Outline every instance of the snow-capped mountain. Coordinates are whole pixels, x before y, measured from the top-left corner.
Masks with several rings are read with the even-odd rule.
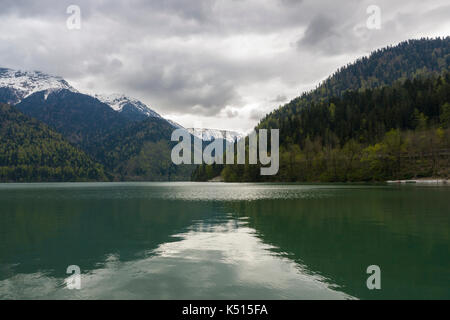
[[[231,142],[240,140],[240,139],[245,137],[245,135],[241,133],[233,131],[213,129],[197,128],[188,128],[187,131],[194,136],[205,141],[211,141],[217,139],[222,139],[227,140]]]
[[[156,117],[161,118],[161,116],[142,102],[136,99],[127,96],[123,94],[111,94],[107,95],[103,94],[96,94],[95,98],[108,105],[114,110],[118,112],[135,112],[143,115],[147,117]]]
[[[62,78],[57,76],[53,76],[37,71],[26,71],[14,70],[6,68],[0,68],[0,88],[6,89],[9,91],[10,101],[11,104],[19,103],[20,101],[36,92],[50,90],[66,89],[75,92],[79,92]]]
[[[65,80],[61,77],[49,75],[39,71],[27,71],[15,70],[7,68],[0,68],[0,102],[16,105],[22,102],[31,99],[36,103],[35,94],[44,91],[42,98],[45,101],[54,95],[59,95],[60,104],[69,103],[63,99],[69,97],[64,91],[67,90],[77,94],[76,97],[70,95],[72,105],[78,96],[84,101],[86,95],[81,93],[73,87]],[[129,121],[140,121],[152,117],[166,120],[172,127],[185,129],[184,127],[174,121],[164,118],[144,103],[136,99],[123,94],[95,94],[90,96],[98,100],[97,102],[105,104]],[[244,137],[245,135],[237,132],[231,131],[212,129],[191,128],[186,130],[193,135],[205,141],[211,141],[214,139],[226,139],[236,141]],[[227,131],[231,137],[227,136]]]
[[[61,77],[49,75],[39,71],[27,71],[15,70],[7,68],[0,68],[0,101],[14,105],[18,104],[23,100],[37,92],[45,91],[45,100],[51,94],[64,89],[77,93],[80,93]],[[162,118],[159,114],[140,101],[122,94],[102,95],[97,94],[93,96],[110,107],[114,110],[120,113],[126,118],[132,121],[139,121],[149,117],[153,117]],[[176,127],[179,125],[172,124]]]

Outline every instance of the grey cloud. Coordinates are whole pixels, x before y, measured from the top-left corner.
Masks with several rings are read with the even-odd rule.
[[[79,0],[75,1],[71,0],[58,0],[60,1],[44,0],[37,1],[31,0],[2,0],[1,7],[0,16],[14,15],[26,18],[50,18],[57,20],[63,20],[67,18],[67,8],[71,5],[78,5],[82,10],[83,16],[86,18],[90,16],[97,6],[94,1],[84,0]]]
[[[339,36],[334,29],[336,25],[336,23],[332,18],[324,14],[320,14],[314,18],[308,26],[302,39],[298,43],[299,46],[316,46],[321,43],[325,41],[329,41],[330,37],[334,37]]]
[[[281,104],[287,101],[285,94],[292,96],[298,88],[314,85],[337,68],[374,49],[432,31],[446,24],[450,8],[445,0],[436,0],[433,5],[418,0],[398,1],[378,0],[382,10],[383,25],[381,30],[373,32],[365,28],[366,9],[373,1],[257,0],[152,0],[109,1],[73,0],[49,1],[2,0],[0,15],[0,63],[6,67],[35,69],[62,76],[90,90],[123,92],[140,98],[163,114],[189,114],[195,116],[225,116],[232,122],[238,109],[249,105]],[[65,29],[66,9],[69,4],[79,4],[82,15],[82,29],[72,32]],[[258,120],[265,114],[254,109],[250,115],[251,120]]]
[[[123,65],[122,61],[120,59],[114,58],[110,61],[110,63],[109,64],[111,68],[116,69],[120,69]]]
[[[253,120],[258,121],[262,119],[266,113],[266,112],[256,109],[252,109],[250,113],[250,119]]]
[[[50,19],[61,20],[67,17],[66,8],[73,3],[81,8],[83,19],[96,19],[100,16],[108,17],[109,19],[123,24],[127,27],[139,27],[145,29],[145,32],[170,35],[174,33],[185,36],[194,33],[210,33],[226,34],[232,32],[249,32],[274,31],[288,27],[300,26],[304,24],[303,19],[304,14],[300,5],[303,1],[287,0],[151,0],[131,0],[127,1],[117,0],[100,1],[84,0],[63,0],[59,1],[49,0],[2,0],[0,16],[15,15],[27,18],[34,18],[43,17]]]
[[[381,10],[381,30],[369,30],[366,26],[366,21],[369,16],[366,10],[368,6],[374,4],[370,1],[355,2],[357,1],[337,2],[337,7],[333,4],[326,10],[321,10],[310,20],[304,33],[296,43],[297,50],[308,50],[324,56],[335,56],[345,54],[352,55],[357,52],[367,53],[377,48],[394,44],[401,41],[426,35],[427,31],[443,26],[444,17],[450,15],[450,6],[443,1],[435,1],[434,6],[428,6],[424,3],[419,1],[413,2],[390,2],[386,0],[377,2]]]
[[[351,52],[358,48],[365,39],[355,33],[355,27],[358,21],[351,21],[320,13],[312,19],[303,36],[297,42],[298,49],[303,50],[310,50],[323,55],[331,56]],[[362,32],[366,33],[367,28],[362,26]],[[361,17],[366,18],[362,14]]]
[[[115,79],[117,86],[128,90],[141,92],[147,97],[156,103],[163,105],[166,112],[181,111],[187,113],[200,113],[206,115],[214,115],[219,113],[219,111],[228,105],[239,101],[239,97],[231,80],[227,78],[217,70],[212,69],[205,71],[197,61],[182,57],[177,54],[173,54],[164,57],[160,56],[155,60],[148,64],[142,66],[142,70],[129,70],[133,72],[126,71],[119,77]]]
[[[294,6],[298,6],[302,4],[303,2],[303,0],[279,0],[283,5]]]
[[[238,116],[239,114],[239,112],[235,110],[232,110],[228,109],[227,111],[226,109],[226,114],[228,118],[234,118]]]
[[[284,95],[277,95],[277,97],[276,97],[272,100],[271,101],[271,102],[276,103],[282,103],[287,101],[287,97]]]

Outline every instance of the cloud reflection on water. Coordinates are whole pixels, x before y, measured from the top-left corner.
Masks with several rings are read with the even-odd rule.
[[[333,290],[321,276],[312,274],[305,266],[294,262],[285,255],[276,252],[275,247],[264,243],[259,237],[255,229],[249,227],[245,219],[234,219],[222,216],[212,219],[197,221],[183,232],[172,235],[175,241],[162,243],[157,248],[144,253],[144,257],[129,261],[121,261],[117,254],[111,253],[104,258],[104,262],[97,264],[97,268],[87,271],[82,269],[82,290],[69,290],[63,286],[64,279],[53,277],[50,272],[41,271],[30,274],[19,274],[0,282],[0,297],[10,299],[24,298],[35,299],[217,299],[301,299],[344,299],[352,297],[338,291]]]

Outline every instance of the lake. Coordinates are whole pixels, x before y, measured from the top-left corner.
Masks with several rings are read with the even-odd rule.
[[[186,183],[64,183],[0,184],[0,299],[450,299],[450,187],[409,185],[397,186],[378,185],[262,184]],[[380,268],[381,290],[369,290],[367,286],[367,266],[376,265]],[[81,273],[80,290],[66,287],[67,269],[71,265],[79,266]]]

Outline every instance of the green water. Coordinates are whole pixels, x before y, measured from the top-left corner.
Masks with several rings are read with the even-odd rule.
[[[62,184],[0,184],[0,299],[329,299],[405,299],[428,298],[450,299],[450,187],[325,185],[227,184],[215,183],[66,183]],[[65,286],[66,270],[69,265],[78,265],[81,269],[81,290],[70,290]],[[368,265],[378,265],[381,270],[381,290],[369,290],[366,285]]]

